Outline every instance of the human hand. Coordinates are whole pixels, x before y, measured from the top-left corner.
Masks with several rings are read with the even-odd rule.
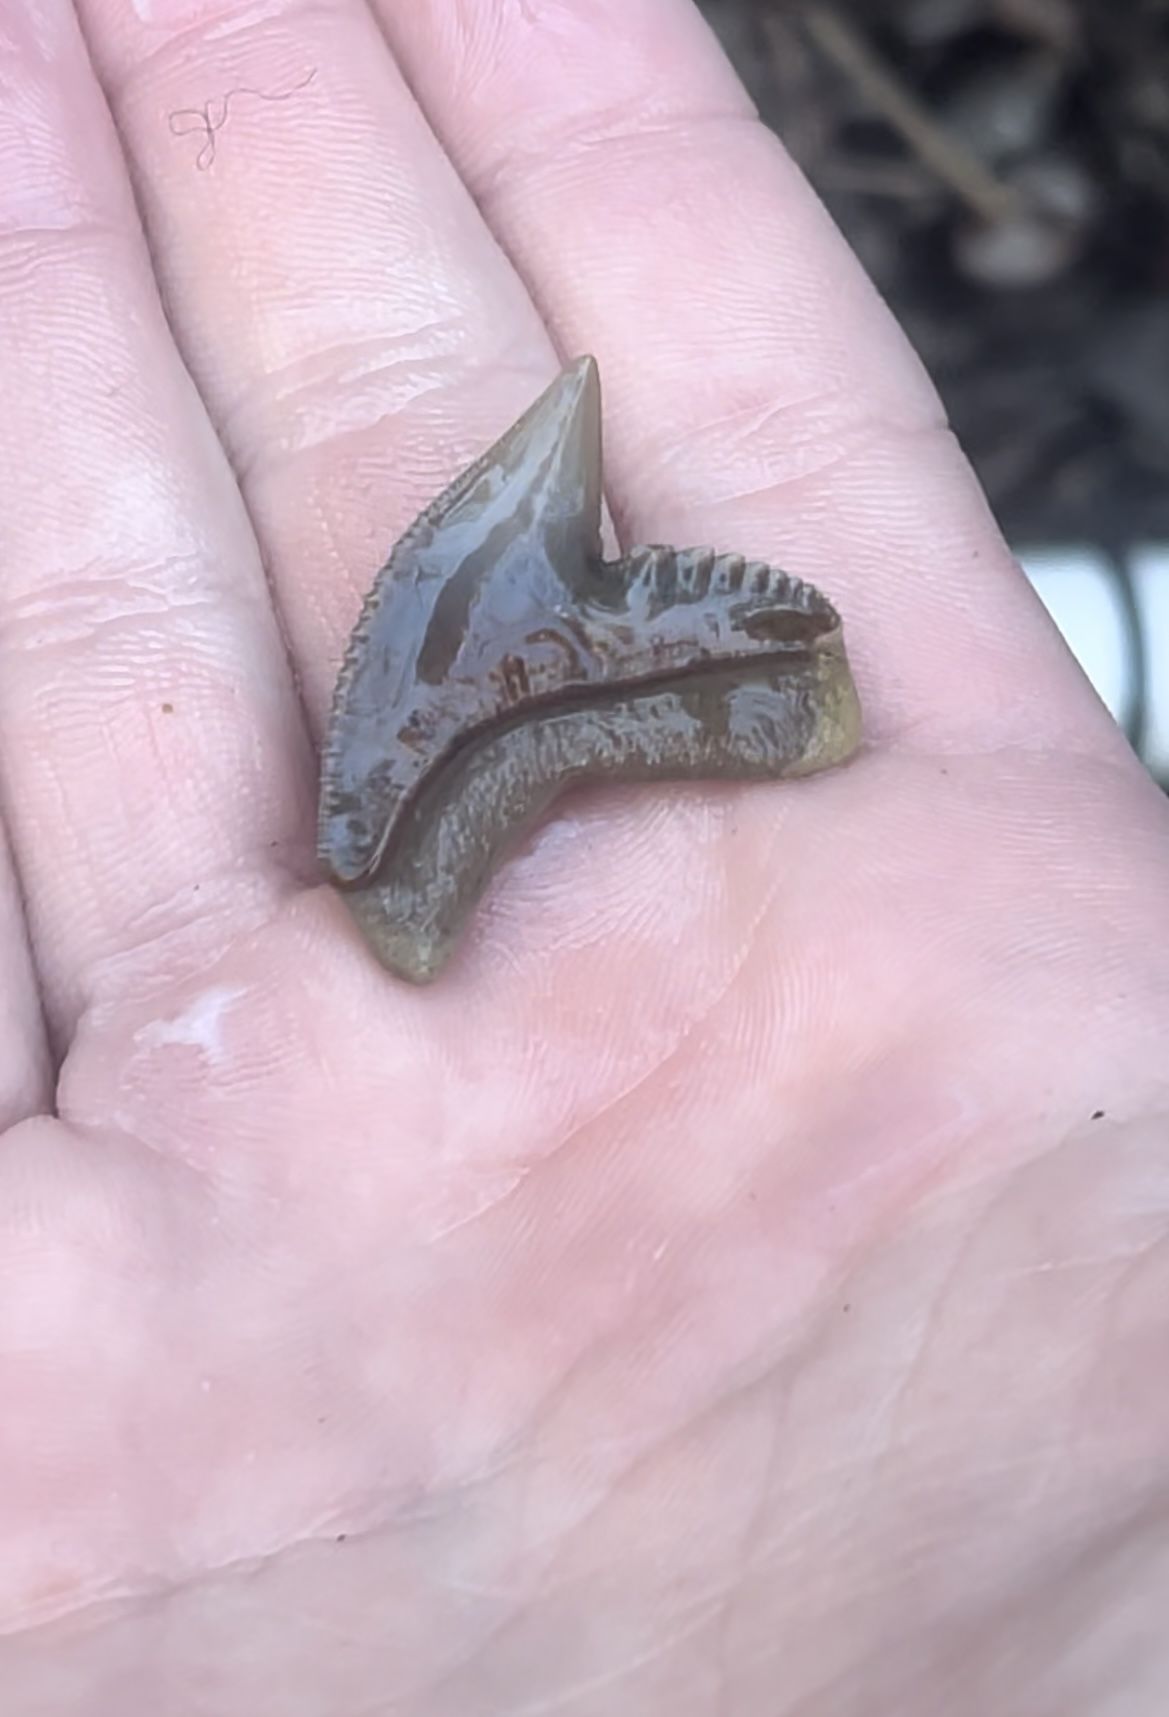
[[[77,0],[124,159],[66,0],[38,0],[3,12],[0,782],[15,874],[0,893],[4,956],[0,1256],[0,1702],[6,1717],[357,1717],[543,1712],[858,1717],[1159,1711],[1166,1673],[1162,1501],[1169,1478],[1169,1160],[1166,1155],[1169,817],[1009,559],[924,378],[837,235],[680,0],[378,0],[377,15],[203,0]],[[848,768],[801,784],[598,793],[565,803],[494,887],[456,960],[431,991],[399,986],[376,967],[314,866],[316,755],[342,642],[383,553],[408,521],[556,372],[553,344],[601,361],[609,498],[619,533],[760,554],[819,584],[840,607],[867,717],[867,750]]]

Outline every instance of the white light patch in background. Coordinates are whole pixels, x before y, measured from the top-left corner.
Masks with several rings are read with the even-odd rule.
[[[1125,623],[1116,579],[1106,558],[1090,551],[1045,549],[1031,552],[1021,558],[1025,572],[1097,692],[1117,720],[1123,722],[1130,704],[1132,673]]]
[[[1090,549],[1053,547],[1022,552],[1019,558],[1026,574],[1089,679],[1115,719],[1124,724],[1132,707],[1138,665],[1133,655],[1118,577],[1108,558]],[[1145,761],[1162,780],[1169,776],[1169,543],[1134,549],[1129,561],[1146,657],[1146,706]]]
[[[1169,779],[1169,544],[1158,544],[1135,550],[1131,559],[1133,580],[1140,609],[1148,662],[1148,720],[1144,759],[1162,780]]]

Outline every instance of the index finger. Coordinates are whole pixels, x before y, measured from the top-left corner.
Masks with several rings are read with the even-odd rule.
[[[540,8],[488,0],[471,8],[449,0],[376,0],[399,60],[447,149],[568,352],[595,350],[606,388],[606,488],[625,538],[709,543],[777,563],[820,586],[841,608],[873,738],[958,749],[1055,742],[1074,727],[1078,744],[1120,742],[1003,542],[920,363],[828,216],[775,137],[763,127],[707,27],[689,0],[571,0]]]

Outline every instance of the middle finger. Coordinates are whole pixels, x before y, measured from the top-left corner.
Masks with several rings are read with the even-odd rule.
[[[260,13],[229,0],[195,0],[135,9],[124,0],[82,0],[81,8],[111,103],[131,153],[159,271],[183,347],[231,457],[266,549],[282,616],[312,718],[320,729],[337,659],[368,583],[394,538],[429,499],[519,413],[556,370],[556,356],[533,304],[424,121],[366,8],[356,3],[321,11],[275,5]]]

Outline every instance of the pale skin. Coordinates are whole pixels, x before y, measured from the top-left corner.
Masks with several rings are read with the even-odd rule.
[[[1159,1714],[1169,1671],[1169,1056],[1169,815],[1032,597],[903,338],[688,6],[672,0],[342,0],[327,9],[221,0],[77,0],[29,0],[0,8],[0,776],[7,841],[0,1007],[0,1686],[5,1717],[447,1717],[523,1713],[861,1717]],[[419,993],[378,970],[313,863],[317,747],[344,638],[379,559],[417,510],[581,350],[604,376],[607,495],[620,539],[705,542],[783,563],[839,605],[866,712],[866,751],[845,771],[792,785],[608,791],[567,802],[497,881],[443,981]]]

